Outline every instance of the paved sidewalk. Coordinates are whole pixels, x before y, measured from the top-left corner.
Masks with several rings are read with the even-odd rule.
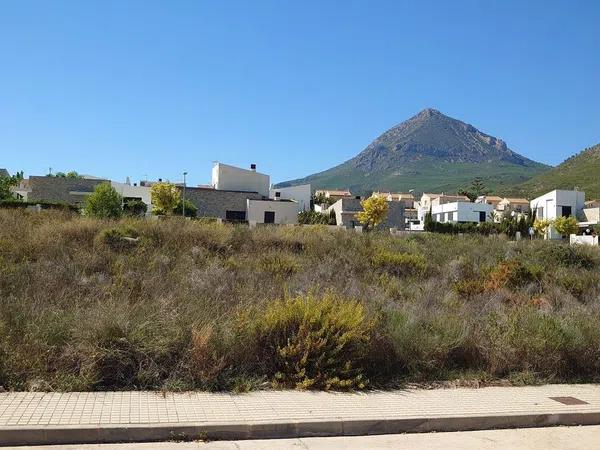
[[[446,431],[555,425],[600,425],[600,385],[548,385],[536,387],[492,387],[476,389],[467,388],[358,393],[351,394],[335,393],[283,391],[261,391],[248,394],[192,393],[164,394],[149,392],[41,393],[0,393],[0,444],[52,444],[157,440],[176,438],[193,438],[230,439],[377,434],[406,432]]]

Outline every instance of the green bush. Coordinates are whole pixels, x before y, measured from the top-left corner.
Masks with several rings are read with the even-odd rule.
[[[329,224],[329,215],[321,213],[314,211],[302,211],[298,213],[298,223],[303,225],[312,224]]]
[[[364,377],[363,361],[369,350],[370,337],[375,323],[367,317],[362,303],[339,298],[330,293],[320,298],[312,296],[300,297],[273,302],[267,306],[264,312],[256,314],[247,325],[250,337],[260,356],[258,362],[267,377],[277,386],[323,389],[359,389],[364,387],[367,381]]]
[[[464,318],[439,312],[435,316],[418,318],[401,311],[388,314],[386,326],[394,351],[394,356],[406,374],[420,378],[432,375],[439,376],[450,370],[467,367],[475,369],[479,367],[481,358],[470,336],[470,325]]]
[[[298,271],[300,267],[297,261],[294,257],[283,254],[266,254],[261,257],[258,262],[258,266],[259,270],[276,276],[283,276],[283,277],[292,275]]]
[[[124,213],[130,216],[144,216],[147,211],[147,205],[141,200],[131,199],[124,202],[123,209]]]
[[[85,216],[102,219],[116,219],[121,217],[122,213],[122,198],[112,186],[109,182],[104,182],[99,184],[94,188],[94,192],[86,197],[85,201],[84,210]]]
[[[405,253],[395,253],[383,250],[377,253],[373,258],[373,262],[374,266],[384,270],[392,274],[400,276],[415,276],[422,275],[426,272],[427,266],[425,258],[421,255]]]
[[[195,204],[190,201],[191,200],[185,199],[185,217],[196,217],[198,209]],[[183,205],[184,203],[182,199],[179,199],[177,205],[173,211],[173,214],[181,216],[183,215]]]

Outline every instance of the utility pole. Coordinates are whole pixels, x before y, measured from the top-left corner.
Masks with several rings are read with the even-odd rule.
[[[183,195],[182,206],[183,216],[185,219],[185,203],[186,185],[186,178],[187,172],[183,172]]]

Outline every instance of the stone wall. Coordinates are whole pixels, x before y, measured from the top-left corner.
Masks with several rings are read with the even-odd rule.
[[[186,187],[186,199],[193,203],[198,209],[197,214],[198,217],[212,217],[226,219],[226,211],[247,211],[247,199],[258,200],[264,198],[256,192],[235,191],[227,190],[220,190],[208,188],[194,188]]]
[[[33,202],[37,201],[58,202],[66,203],[74,205],[81,205],[85,200],[86,195],[92,193],[95,187],[102,182],[109,182],[108,180],[98,179],[70,178],[43,176],[30,176],[29,181],[30,191],[27,196],[27,200]]]

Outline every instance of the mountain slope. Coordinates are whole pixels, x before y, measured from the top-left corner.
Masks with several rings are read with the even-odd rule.
[[[281,183],[280,187],[308,183],[315,188],[349,188],[356,192],[364,192],[376,189],[386,190],[453,191],[465,186],[476,176],[482,177],[489,188],[499,188],[521,182],[547,169],[545,165],[530,160],[510,150],[504,141],[481,132],[471,125],[449,117],[433,109],[425,109],[408,120],[386,131],[355,157],[333,168],[304,178]]]
[[[600,198],[600,143],[571,157],[556,167],[525,182],[516,187],[513,192],[528,196],[532,198],[555,189],[572,189],[575,187],[586,192],[586,198],[591,199],[596,198]]]

